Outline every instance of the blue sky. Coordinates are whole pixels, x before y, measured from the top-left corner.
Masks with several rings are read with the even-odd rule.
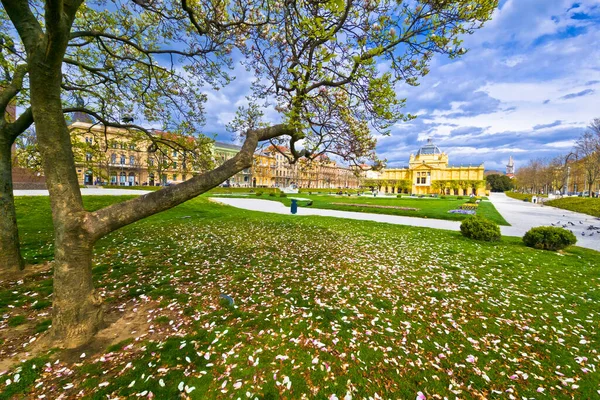
[[[406,111],[418,115],[416,120],[395,125],[390,137],[378,137],[378,156],[388,159],[388,166],[401,166],[407,164],[410,153],[414,153],[430,137],[441,149],[449,154],[451,164],[478,164],[485,162],[486,169],[503,169],[512,154],[518,167],[532,158],[545,158],[568,152],[593,118],[600,118],[600,2],[596,0],[502,0],[492,19],[483,29],[464,39],[469,53],[455,61],[439,56],[434,58],[429,75],[422,79],[419,87],[397,86],[398,96],[408,98]],[[220,91],[208,93],[206,132],[216,133],[219,140],[230,141],[232,136],[225,131],[225,124],[231,120],[237,107],[243,104],[252,77],[239,65],[233,73],[236,77],[235,82]],[[266,116],[274,122],[278,117],[270,109]]]

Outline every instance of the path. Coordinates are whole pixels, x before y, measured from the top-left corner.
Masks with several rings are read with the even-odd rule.
[[[515,236],[522,237],[531,227],[547,225],[560,221],[564,223],[572,222],[575,226],[567,225],[578,237],[578,246],[600,251],[600,233],[590,237],[582,237],[581,233],[590,225],[600,226],[600,220],[590,216],[545,206],[535,205],[514,200],[507,197],[503,194],[492,194],[490,200],[502,215],[512,226],[500,226],[501,232],[504,236]],[[309,215],[326,216],[358,220],[362,220],[420,227],[459,231],[461,222],[436,219],[430,219],[380,214],[299,207],[297,215]],[[289,207],[277,201],[245,198],[211,198],[212,201],[248,210],[281,214],[290,214]]]
[[[563,227],[564,225],[576,235],[578,241],[576,245],[600,251],[600,233],[593,233],[593,237],[588,235],[593,232],[586,229],[591,225],[600,227],[600,219],[592,216],[548,206],[544,206],[540,204],[535,204],[514,199],[507,196],[503,193],[491,193],[489,198],[495,207],[511,226],[509,227],[502,227],[502,233],[511,236],[521,236],[526,232],[533,227],[542,226],[556,226]]]
[[[140,190],[124,189],[115,189],[93,188],[81,188],[81,195],[111,195],[115,196],[126,195],[143,195],[151,192],[149,191]],[[14,190],[14,196],[48,196],[49,194],[47,190]]]

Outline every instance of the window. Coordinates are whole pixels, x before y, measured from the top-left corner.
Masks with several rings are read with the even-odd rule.
[[[126,145],[125,147],[125,143],[121,142],[120,144],[120,148],[123,149],[125,149]]]
[[[185,175],[182,175],[182,181],[186,181],[187,179],[187,175],[183,174]]]
[[[172,179],[173,181],[177,181],[178,175],[177,174],[173,174]]]
[[[131,150],[135,150],[135,145],[136,144],[132,143],[129,145],[129,149]]]
[[[120,164],[123,165],[125,164],[126,160],[126,159],[125,155],[121,155],[120,160]]]
[[[111,162],[112,164],[116,164],[116,158],[117,158],[116,154],[113,153],[111,156]]]
[[[93,156],[92,155],[92,154],[88,152],[87,154],[86,152],[86,161],[92,161]]]
[[[129,159],[129,164],[132,166],[136,165],[135,164],[135,158],[134,156],[130,156]]]
[[[177,153],[178,154],[176,150],[174,150],[172,154],[174,156],[172,157],[177,157]]]
[[[111,146],[112,146],[113,149],[116,149],[117,147],[117,143],[116,142],[112,142]]]
[[[176,169],[177,167],[177,162],[173,162],[173,168]]]
[[[154,166],[154,161],[153,159],[149,159],[148,162],[149,166]]]

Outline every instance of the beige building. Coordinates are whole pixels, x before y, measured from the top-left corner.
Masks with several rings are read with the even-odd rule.
[[[419,149],[416,154],[411,154],[408,167],[385,169],[381,171],[376,179],[366,179],[362,182],[364,187],[373,187],[388,193],[409,193],[419,195],[433,194],[476,195],[485,195],[484,165],[449,165],[449,159],[447,154],[443,152],[429,139],[426,145]]]
[[[294,164],[290,164],[286,155],[290,155],[289,149],[285,147],[281,146],[277,148],[270,146],[262,154],[273,159],[271,170],[272,172],[271,186],[282,188],[290,187],[322,189],[334,189],[359,188],[360,179],[355,174],[353,169],[343,166],[338,165],[336,161],[330,159],[323,155],[311,161],[305,159],[301,159]]]
[[[156,136],[168,142],[182,142],[180,146],[161,146],[159,151],[150,151],[153,142],[143,133],[78,121],[70,125],[73,148],[80,184],[85,185],[150,186],[181,183],[204,171],[219,165],[232,158],[240,151],[241,147],[233,144],[218,142],[209,142],[208,140],[177,136],[166,132],[155,131]],[[359,180],[350,168],[340,166],[334,161],[324,157],[312,162],[300,161],[295,164],[290,164],[285,156],[271,146],[266,151],[255,154],[253,166],[240,172],[224,182],[222,186],[241,187],[287,187],[294,186],[304,188],[358,188]],[[287,148],[280,148],[283,152],[287,152]],[[191,149],[185,152],[182,148]]]

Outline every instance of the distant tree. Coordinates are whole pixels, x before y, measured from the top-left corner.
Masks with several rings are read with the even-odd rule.
[[[584,171],[586,186],[589,192],[588,196],[592,197],[594,183],[600,176],[600,118],[594,120],[587,129],[580,137],[577,141],[575,147],[575,151],[580,161]]]
[[[513,189],[513,183],[511,179],[505,175],[495,174],[491,174],[486,177],[486,181],[489,186],[492,192],[503,192],[508,191]]]

